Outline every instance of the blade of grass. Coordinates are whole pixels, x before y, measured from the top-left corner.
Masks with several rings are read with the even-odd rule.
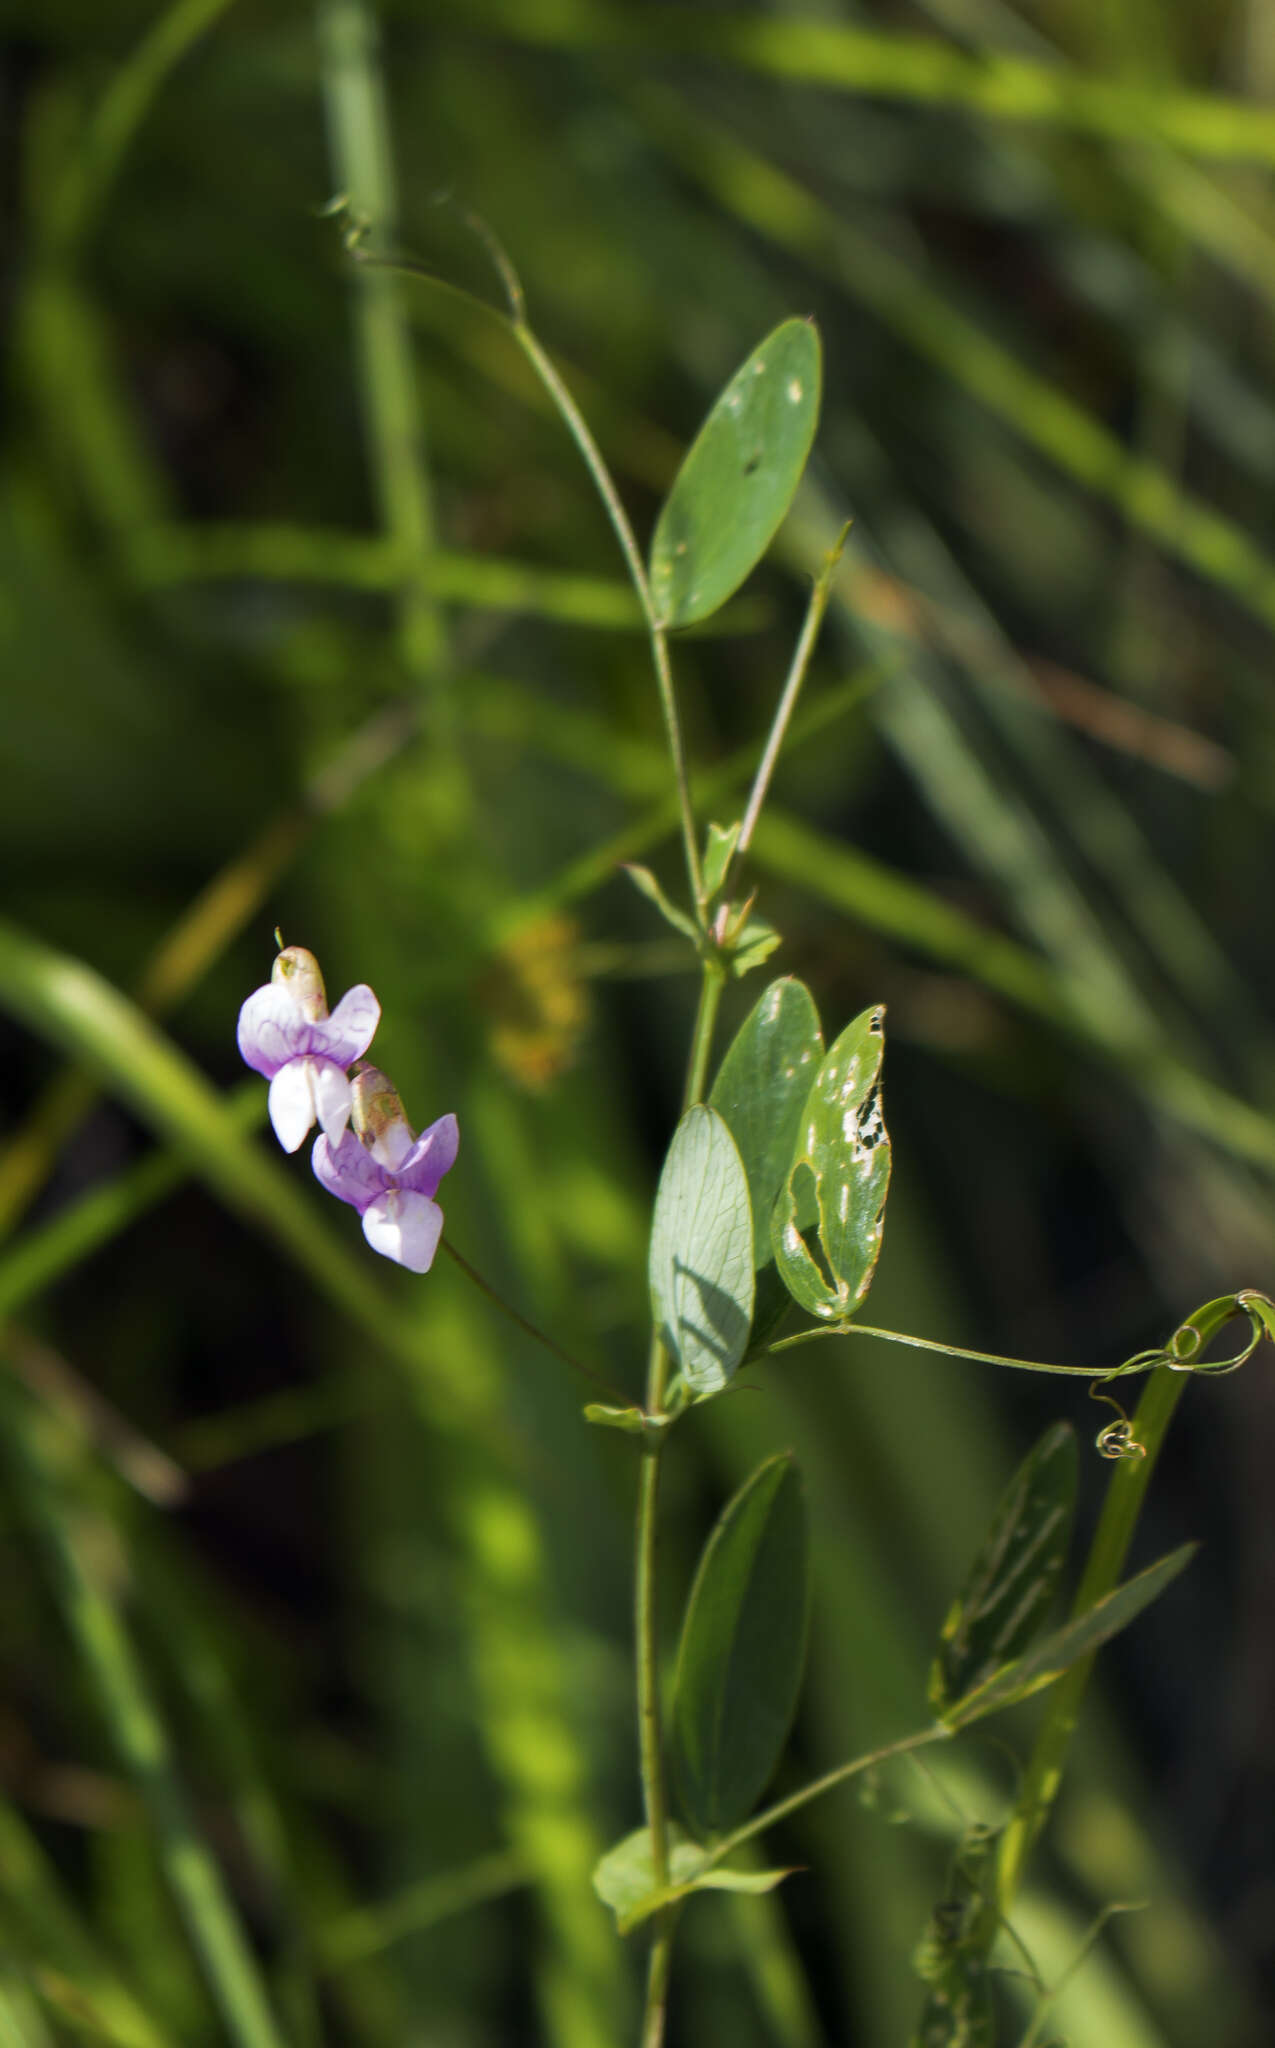
[[[721,208],[834,282],[1071,479],[1117,510],[1130,525],[1155,540],[1165,554],[1224,592],[1267,627],[1275,626],[1275,565],[1238,524],[1190,493],[1181,492],[1163,471],[1129,453],[1119,439],[1045,379],[1029,369],[958,307],[953,296],[920,276],[912,265],[809,193],[803,186],[669,92],[642,91],[634,98],[648,130],[712,195]]]
[[[1176,91],[1038,63],[987,47],[971,54],[936,39],[885,33],[820,19],[735,13],[702,17],[684,9],[656,5],[635,13],[591,1],[565,9],[547,0],[465,0],[465,24],[545,46],[647,52],[653,60],[695,55],[831,91],[956,107],[969,113],[1142,144],[1158,143],[1216,160],[1275,163],[1275,115],[1251,102],[1204,93]]]
[[[78,147],[55,192],[49,210],[49,225],[54,242],[64,251],[83,241],[108,197],[114,181],[136,133],[176,66],[226,9],[230,0],[180,0],[164,9],[116,73],[84,127]]]
[[[54,1868],[17,1811],[4,1800],[0,1800],[0,1896],[4,1901],[8,1947],[29,1947],[31,1960],[47,1984],[53,1976],[64,1981],[80,2017],[89,2017],[102,2036],[120,2048],[176,2048],[162,2026],[141,2006],[131,1990],[121,1982],[83,1922],[82,1915],[64,1891]]]
[[[339,1973],[402,1940],[485,1903],[505,1898],[528,1883],[527,1871],[515,1855],[502,1851],[479,1858],[465,1868],[427,1879],[377,1904],[354,1908],[328,1923],[319,1936],[320,1964],[325,1973]]]
[[[3,1448],[19,1507],[43,1554],[56,1599],[77,1654],[94,1689],[114,1743],[145,1804],[164,1872],[229,2034],[240,2048],[284,2048],[253,1959],[215,1862],[193,1824],[165,1730],[157,1714],[124,1624],[95,1560],[113,1555],[109,1531],[75,1499],[68,1479],[76,1465],[76,1453],[45,1412],[38,1414],[11,1384],[0,1380],[0,1406],[4,1414]]]
[[[195,582],[244,579],[326,584],[346,589],[392,593],[401,583],[400,556],[391,539],[305,527],[243,525],[170,525],[139,530],[129,543],[129,567],[140,587],[152,589]],[[437,549],[421,565],[420,580],[435,600],[483,610],[504,611],[585,627],[638,632],[645,621],[631,586],[619,580],[559,572],[515,560]]]
[[[436,543],[431,488],[425,462],[424,422],[399,278],[389,269],[366,264],[353,277],[361,394],[371,471],[384,537],[397,567],[396,612],[399,648],[407,668],[427,689],[435,736],[450,754],[455,752],[445,683],[446,641],[442,618],[425,571]],[[322,92],[334,177],[354,219],[366,223],[373,253],[393,250],[397,207],[385,96],[377,55],[376,19],[361,0],[320,0],[317,14]]]

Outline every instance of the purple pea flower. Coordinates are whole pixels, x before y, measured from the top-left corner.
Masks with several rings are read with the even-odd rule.
[[[342,1138],[351,1113],[352,1097],[346,1070],[365,1053],[380,1019],[380,1003],[365,983],[350,989],[329,1016],[322,974],[314,957],[305,947],[282,948],[274,963],[271,982],[252,993],[240,1010],[237,1033],[239,1050],[246,1063],[270,1081],[268,1112],[278,1139],[287,1152],[296,1152],[316,1120],[334,1143]]]
[[[317,1138],[311,1158],[315,1175],[327,1190],[360,1211],[365,1237],[373,1249],[417,1273],[430,1270],[443,1229],[443,1213],[433,1196],[458,1155],[458,1126],[454,1114],[445,1114],[417,1138],[406,1118],[396,1090],[378,1069],[364,1065],[352,1082],[352,1126],[335,1142],[329,1134]]]

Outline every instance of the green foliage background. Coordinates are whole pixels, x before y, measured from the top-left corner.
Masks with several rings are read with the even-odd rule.
[[[233,1018],[270,966],[272,926],[320,953],[333,995],[366,978],[385,1004],[378,1052],[419,1124],[454,1106],[464,1146],[446,1195],[449,1235],[526,1310],[636,1393],[643,1351],[646,1214],[675,1110],[695,982],[616,866],[646,858],[677,888],[675,828],[648,658],[613,543],[576,455],[501,329],[454,295],[350,265],[324,203],[343,192],[380,242],[499,302],[465,207],[494,224],[645,534],[687,439],[734,366],[779,318],[813,313],[825,339],[825,406],[811,473],[769,565],[721,620],[677,645],[682,702],[706,812],[726,820],[766,725],[811,574],[845,517],[856,521],[796,735],[754,850],[762,904],[830,1025],[884,999],[894,1179],[872,1319],[998,1351],[1115,1364],[1214,1292],[1272,1282],[1271,717],[1275,50],[1262,0],[799,7],[394,0],[374,20],[353,0],[182,0],[167,14],[115,0],[13,0],[5,13],[8,439],[0,481],[0,872],[14,925],[136,992],[218,1090],[238,1087]],[[0,2040],[394,2044],[623,2044],[634,2038],[636,1969],[588,1886],[596,1853],[637,1821],[628,1636],[632,1446],[582,1427],[577,1389],[442,1265],[425,1283],[379,1267],[297,1167],[226,1150],[184,1070],[162,1103],[163,1047],[119,1035],[5,936],[1,1311],[10,1318],[0,1501]],[[1260,1368],[1191,1392],[1155,1491],[1146,1555],[1204,1534],[1206,1558],[1119,1650],[1020,1930],[1051,1983],[1108,1900],[1151,1902],[1114,1924],[1047,2024],[1083,2048],[1232,2048],[1262,2040],[1261,1972],[1270,1965],[1272,1404]],[[667,1641],[711,1514],[760,1456],[791,1444],[807,1477],[816,1560],[812,1655],[791,1780],[918,1724],[936,1628],[1020,1447],[1055,1413],[1100,1427],[1082,1392],[859,1344],[798,1354],[678,1433],[666,1503]],[[776,1845],[810,1870],[773,1897],[703,1899],[686,1916],[674,2021],[678,2042],[898,2044],[920,2005],[908,1960],[951,1862],[952,1807],[904,1778],[871,1811],[840,1793]],[[975,1741],[945,1783],[970,1820],[990,1818],[1011,1765]],[[106,1094],[68,1093],[59,1062],[94,1034]],[[181,1920],[220,1956],[221,2017]],[[266,2018],[222,1886],[257,1958],[276,2020]],[[1080,1494],[1091,1519],[1104,1475],[1086,1456]]]

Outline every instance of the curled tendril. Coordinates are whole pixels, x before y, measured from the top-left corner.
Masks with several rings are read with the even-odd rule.
[[[1116,1411],[1117,1420],[1106,1424],[1097,1435],[1094,1445],[1101,1456],[1112,1461],[1146,1457],[1146,1446],[1135,1436],[1133,1423],[1115,1397],[1103,1391],[1109,1380],[1092,1384],[1088,1390],[1091,1398],[1111,1407]],[[1163,1361],[1155,1354],[1140,1354],[1141,1357],[1154,1358],[1157,1364]],[[1127,1362],[1122,1371],[1129,1371],[1131,1362]]]
[[[1118,1366],[1109,1378],[1161,1368],[1219,1376],[1239,1369],[1253,1354],[1265,1336],[1275,1340],[1275,1301],[1258,1290],[1246,1289],[1205,1303],[1180,1325],[1164,1346],[1138,1352]],[[1229,1322],[1240,1316],[1248,1318],[1249,1340],[1235,1353],[1217,1360],[1203,1361],[1199,1355],[1209,1341]]]

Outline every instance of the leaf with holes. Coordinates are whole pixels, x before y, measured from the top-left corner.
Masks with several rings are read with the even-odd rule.
[[[757,1270],[753,1339],[755,1345],[769,1336],[791,1300],[775,1269],[769,1219],[796,1148],[803,1110],[824,1049],[815,1003],[803,983],[788,976],[769,985],[741,1026],[725,1054],[708,1100],[731,1128],[748,1179],[754,1231],[754,1259]]]
[[[729,1830],[747,1817],[775,1768],[795,1707],[804,1663],[809,1599],[808,1539],[800,1475],[790,1455],[782,1454],[763,1463],[726,1506],[706,1545],[688,1601],[677,1662],[672,1713],[673,1758],[684,1816],[697,1834],[706,1837]]]
[[[821,351],[817,331],[808,321],[790,318],[769,334],[725,387],[688,452],[659,517],[652,543],[649,583],[657,615],[666,627],[684,627],[708,617],[734,593],[763,555],[792,501],[808,456],[818,416],[821,386]]]
[[[958,1698],[976,1689],[998,1669],[1023,1653],[1035,1637],[1055,1597],[1069,1546],[1077,1484],[1077,1455],[1074,1431],[1066,1423],[1051,1426],[1020,1466],[998,1506],[975,1564],[945,1621],[929,1681],[928,1700],[939,1715]]]
[[[808,1312],[824,1321],[843,1321],[862,1303],[870,1285],[880,1248],[891,1165],[891,1149],[881,1110],[881,1070],[884,1048],[884,1006],[867,1009],[845,1029],[823,1061],[805,1103],[795,1153],[772,1212],[769,1229],[777,1267],[789,1291]]]
[[[656,1198],[650,1250],[650,1284],[656,1329],[694,1394],[700,1397],[720,1391],[732,1377],[747,1348],[754,1306],[753,1234],[747,1177],[728,1126],[715,1109],[697,1104],[680,1120],[665,1161]]]

